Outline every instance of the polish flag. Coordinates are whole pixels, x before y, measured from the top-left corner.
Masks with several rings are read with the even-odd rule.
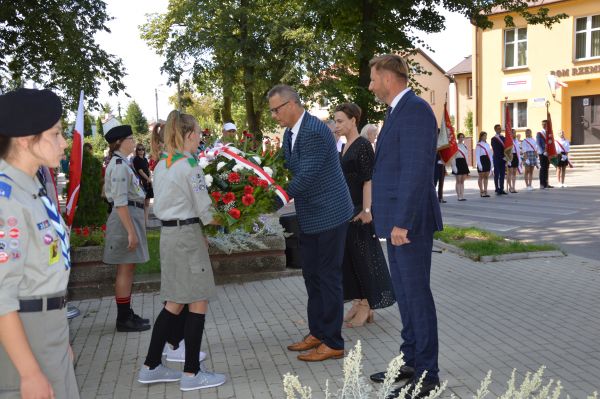
[[[512,152],[514,144],[512,137],[512,124],[510,115],[509,104],[507,101],[505,104],[505,133],[504,148],[504,152],[505,158],[508,163],[512,162],[513,153]]]
[[[72,137],[73,140],[70,158],[69,173],[69,179],[67,199],[66,210],[66,223],[68,226],[72,226],[79,196],[82,168],[83,139],[84,127],[84,103],[83,105],[84,96],[83,89],[80,94],[80,98],[75,126]]]
[[[447,104],[444,104],[444,115],[440,125],[440,130],[438,135],[438,139],[437,150],[439,151],[440,157],[443,161],[446,164],[451,161],[458,151],[458,147],[456,139],[452,125],[450,119],[447,108]]]

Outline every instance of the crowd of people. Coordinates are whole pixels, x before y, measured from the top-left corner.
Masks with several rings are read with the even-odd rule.
[[[543,190],[553,188],[549,183],[549,168],[551,161],[548,157],[546,128],[547,121],[543,120],[541,129],[533,138],[531,129],[525,129],[525,139],[521,140],[514,128],[510,133],[513,145],[511,151],[511,156],[507,157],[504,145],[505,141],[501,125],[497,124],[493,127],[495,134],[491,139],[491,144],[487,142],[488,137],[485,131],[480,132],[474,153],[474,162],[477,168],[479,193],[481,198],[489,198],[488,189],[489,176],[493,175],[495,191],[497,195],[517,194],[517,175],[522,174],[526,191],[534,190],[533,183],[533,174],[535,169],[539,169],[539,189]],[[457,134],[458,150],[451,162],[452,173],[456,179],[455,187],[458,201],[466,201],[464,194],[464,182],[469,176],[471,172],[468,166],[468,155],[470,151],[464,143],[464,134]],[[572,166],[569,159],[570,144],[563,131],[559,131],[559,136],[554,138],[554,145],[556,149],[557,157],[555,162],[557,183],[559,187],[565,188],[565,178],[567,167]],[[441,204],[445,202],[443,195],[443,185],[446,169],[444,164],[438,157],[438,162],[435,170],[434,183],[438,191],[438,200]]]

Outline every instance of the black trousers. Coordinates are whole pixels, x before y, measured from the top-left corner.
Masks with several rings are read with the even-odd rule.
[[[310,334],[319,339],[332,349],[344,349],[344,341],[341,334],[343,319],[343,289],[342,266],[348,225],[347,221],[341,225],[329,230],[314,234],[299,233],[299,244],[301,256],[302,270],[308,295],[307,312]]]
[[[436,163],[436,165],[434,171],[434,186],[438,186],[438,200],[442,201],[443,197],[443,190],[446,170],[445,169],[445,165]],[[439,182],[439,187],[438,185]]]
[[[540,165],[540,170],[539,175],[540,187],[545,189],[548,185],[548,181],[549,163],[548,157],[545,155],[541,154],[539,155]]]
[[[502,159],[500,160],[494,159],[494,179],[495,189],[496,193],[504,191],[504,183],[506,167],[506,162]]]

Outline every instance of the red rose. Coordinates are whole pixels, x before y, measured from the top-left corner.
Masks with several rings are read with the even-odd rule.
[[[228,192],[223,196],[222,200],[224,204],[228,204],[234,201],[235,201],[236,198],[234,193],[230,192]]]
[[[259,179],[257,185],[262,188],[266,188],[268,187],[268,183],[267,181],[263,179]]]
[[[235,172],[231,172],[228,177],[228,181],[233,184],[241,182],[240,181],[240,176],[239,174]]]
[[[242,202],[245,206],[249,206],[253,204],[255,201],[255,199],[253,195],[251,194],[247,194],[242,197]]]
[[[76,231],[74,232],[78,235],[81,235],[82,233],[82,229],[78,227],[77,226],[74,230]]]
[[[218,202],[221,198],[221,193],[216,191],[214,192],[212,192],[211,195],[215,202]]]
[[[105,233],[106,229],[106,225],[105,224],[101,226],[102,231],[104,231]]]
[[[239,219],[241,215],[241,211],[236,208],[232,208],[232,209],[228,211],[228,214],[234,218],[235,219]]]
[[[253,194],[254,190],[254,188],[252,186],[248,185],[247,184],[244,188],[244,194]]]
[[[250,133],[247,132],[249,131],[244,130],[243,133],[244,136],[249,138],[252,137],[254,136]]]
[[[247,179],[251,184],[256,185],[257,185],[258,181],[258,178],[256,176],[252,175],[250,177],[249,175]]]
[[[90,234],[90,229],[88,227],[84,227],[82,231],[83,235],[86,237],[88,237]]]

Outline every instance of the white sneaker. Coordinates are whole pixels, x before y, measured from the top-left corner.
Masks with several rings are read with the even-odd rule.
[[[179,344],[178,349],[172,349],[168,342],[163,349],[163,355],[166,355],[166,360],[172,362],[185,363],[185,344],[183,339]],[[199,360],[200,362],[204,361],[207,357],[206,353],[201,351],[199,354]]]

